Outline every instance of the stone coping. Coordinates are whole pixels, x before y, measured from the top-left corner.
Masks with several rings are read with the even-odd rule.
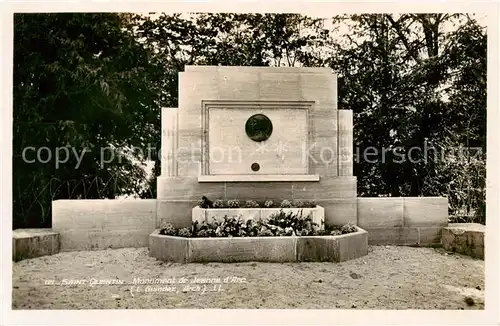
[[[446,229],[461,230],[463,230],[463,232],[471,231],[472,232],[485,232],[486,226],[478,223],[449,223]]]
[[[198,182],[303,182],[320,181],[320,175],[272,175],[256,174],[254,175],[204,175],[198,176]]]
[[[58,235],[58,233],[51,229],[47,228],[33,228],[31,229],[17,229],[13,230],[13,239],[19,239],[35,237],[47,236]]]
[[[149,252],[151,256],[164,261],[170,261],[182,263],[221,262],[246,262],[250,261],[269,262],[318,262],[322,261],[335,262],[340,262],[365,256],[368,252],[368,233],[359,227],[357,232],[335,236],[308,236],[254,237],[186,238],[159,234],[160,228],[149,235]]]

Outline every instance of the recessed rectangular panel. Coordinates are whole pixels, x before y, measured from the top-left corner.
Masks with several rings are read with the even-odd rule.
[[[288,109],[284,108],[249,109],[241,108],[208,108],[208,135],[207,139],[208,171],[210,175],[225,174],[233,175],[242,174],[252,175],[267,174],[308,174],[308,157],[306,151],[308,144],[308,118],[307,109],[303,108]],[[259,136],[260,128],[259,123],[250,128],[256,130],[254,140],[248,135],[247,120],[257,114],[264,115],[271,122],[272,132],[268,135],[269,130],[263,131],[262,137]],[[264,141],[257,141],[267,137]]]

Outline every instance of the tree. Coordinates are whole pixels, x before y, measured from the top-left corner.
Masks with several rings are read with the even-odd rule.
[[[355,128],[355,141],[360,147],[361,151],[370,146],[380,149],[401,149],[406,158],[405,162],[396,162],[397,151],[389,151],[374,164],[362,160],[355,165],[355,173],[358,177],[358,194],[365,196],[384,194],[396,196],[449,195],[452,215],[459,210],[457,196],[461,189],[452,187],[439,186],[439,182],[449,182],[455,178],[466,178],[467,174],[459,173],[460,162],[444,161],[430,150],[426,156],[422,149],[435,147],[442,151],[478,146],[485,152],[486,68],[486,32],[471,16],[454,14],[413,14],[387,15],[351,15],[333,18],[337,23],[350,23],[351,29],[343,37],[343,43],[336,46],[336,54],[329,63],[339,74],[339,108],[354,110]],[[484,172],[473,177],[477,192],[469,194],[476,208],[484,207]],[[478,160],[471,166],[469,161],[461,163],[482,172],[483,158]],[[458,27],[449,29],[450,24]],[[412,148],[422,150],[416,152]]]

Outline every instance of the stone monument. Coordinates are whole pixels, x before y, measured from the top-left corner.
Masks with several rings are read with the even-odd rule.
[[[356,179],[353,175],[353,123],[351,111],[337,109],[337,89],[336,76],[327,68],[241,67],[188,66],[179,75],[179,108],[165,108],[162,112],[162,171],[157,183],[157,199],[130,199],[54,200],[52,206],[52,229],[44,231],[42,242],[31,240],[40,238],[40,231],[20,230],[13,239],[13,258],[62,251],[151,246],[150,236],[165,221],[178,228],[190,226],[195,217],[197,201],[204,195],[213,200],[292,200],[316,201],[319,217],[328,225],[342,225],[351,222],[368,232],[371,245],[425,245],[441,243],[442,228],[448,226],[448,201],[446,197],[391,197],[357,198]],[[41,251],[35,248],[43,243],[45,249]]]
[[[162,171],[157,183],[157,228],[163,220],[179,228],[189,226],[191,222],[191,210],[203,195],[211,199],[270,200],[314,200],[325,209],[325,223],[339,225],[357,222],[356,179],[353,175],[353,124],[351,111],[337,109],[337,78],[329,68],[192,66],[186,66],[185,71],[179,73],[179,95],[178,108],[165,108],[162,112]]]

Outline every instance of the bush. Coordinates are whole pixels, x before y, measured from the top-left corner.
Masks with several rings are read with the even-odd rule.
[[[160,226],[160,234],[173,236],[177,235],[177,230],[172,224],[163,222]]]
[[[342,234],[346,234],[358,231],[355,225],[351,223],[345,224],[347,225],[342,226],[341,231]]]
[[[202,207],[202,206],[204,203],[203,199],[199,199],[198,198],[197,203],[196,205],[200,207]]]
[[[228,203],[228,207],[231,208],[239,208],[240,206],[240,204],[238,200],[234,199],[233,200],[229,200]]]
[[[259,204],[254,200],[247,200],[245,203],[245,207],[248,208],[258,208],[259,206]]]
[[[288,200],[283,200],[280,205],[281,208],[290,208],[292,207],[292,203]]]
[[[304,208],[314,208],[318,205],[317,204],[315,200],[310,200],[312,201],[305,201],[303,205]]]
[[[304,208],[305,202],[304,202],[300,200],[293,200],[292,203],[292,207],[297,208]]]
[[[226,206],[223,200],[219,199],[218,199],[214,201],[213,206],[215,208],[224,208]]]
[[[257,208],[261,207],[270,208],[278,208],[276,207],[285,208],[315,208],[317,205],[315,201],[289,200],[284,200],[280,203],[276,203],[272,200],[259,201],[253,200],[239,201],[241,200],[235,199],[225,201],[221,199],[218,199],[213,202],[213,208],[217,209],[228,208],[237,208],[241,207],[248,208]],[[201,199],[197,201],[197,206],[201,207],[203,203]],[[240,203],[244,203],[241,206]]]
[[[302,211],[296,214],[292,212],[285,213],[282,209],[279,212],[272,215],[266,220],[248,220],[244,223],[240,216],[234,217],[226,216],[221,220],[212,219],[211,223],[203,222],[201,223],[193,222],[191,228],[176,229],[170,224],[162,224],[162,228],[159,234],[186,237],[195,237],[199,238],[210,237],[236,237],[279,236],[306,236],[311,235],[318,236],[347,234],[348,233],[357,232],[356,226],[350,223],[341,227],[337,226],[328,226],[323,230],[319,230],[318,225],[312,221],[311,215],[302,216]]]
[[[183,228],[178,231],[178,236],[183,237],[191,237],[192,235],[191,228],[187,227],[185,228]]]
[[[274,207],[274,202],[271,200],[266,200],[264,204],[264,205],[266,208],[270,208]]]

